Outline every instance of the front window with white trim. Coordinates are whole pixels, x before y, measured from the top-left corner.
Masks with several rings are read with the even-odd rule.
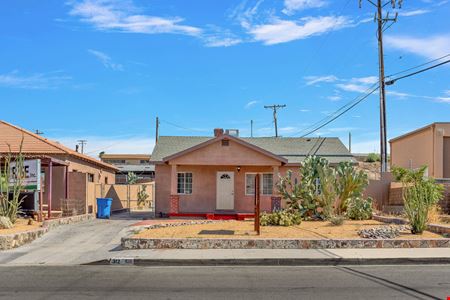
[[[260,193],[263,195],[272,195],[273,191],[273,174],[271,173],[263,173],[265,174],[261,174],[260,178],[261,182],[260,189]],[[245,176],[245,194],[248,195],[254,195],[255,193],[255,179],[256,173],[246,173]]]
[[[177,173],[177,193],[180,194],[192,194],[192,188],[193,178],[192,173],[188,172],[183,172],[181,173]]]

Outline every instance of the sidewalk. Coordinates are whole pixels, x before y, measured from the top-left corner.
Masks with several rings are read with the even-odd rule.
[[[414,264],[431,263],[435,264],[450,263],[450,248],[416,248],[414,249],[309,249],[305,250],[293,249],[272,250],[262,249],[226,249],[222,250],[216,249],[194,250],[190,249],[160,250],[125,250],[115,252],[109,259],[96,262],[95,264],[123,264],[146,265],[326,265],[349,264]]]

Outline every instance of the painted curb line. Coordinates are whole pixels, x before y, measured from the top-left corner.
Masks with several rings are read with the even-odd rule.
[[[352,265],[413,265],[418,264],[422,265],[437,264],[450,264],[450,257],[426,257],[422,258],[297,258],[280,258],[224,259],[156,259],[122,258],[114,258],[97,261],[85,264],[83,265],[104,265],[127,266],[329,266]]]

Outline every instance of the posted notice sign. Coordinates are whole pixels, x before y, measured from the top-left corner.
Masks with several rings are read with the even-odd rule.
[[[23,190],[40,190],[41,186],[41,160],[25,160],[23,164],[24,172],[23,171],[24,177],[22,179]],[[10,183],[14,183],[17,177],[18,172],[16,162],[11,162],[10,166],[10,170],[11,174]]]

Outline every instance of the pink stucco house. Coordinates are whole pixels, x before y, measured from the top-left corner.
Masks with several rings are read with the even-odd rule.
[[[327,158],[332,165],[344,161],[354,162],[354,158],[338,138],[325,138],[239,137],[221,129],[214,129],[214,137],[182,136],[160,136],[152,154],[152,161],[155,165],[155,186],[156,190],[155,209],[157,214],[168,214],[172,216],[195,216],[212,218],[229,217],[242,218],[252,214],[254,210],[254,182],[255,174],[259,173],[261,180],[261,210],[270,211],[283,205],[280,197],[277,193],[275,186],[278,177],[285,174],[290,169],[298,168],[307,155],[315,155]]]

